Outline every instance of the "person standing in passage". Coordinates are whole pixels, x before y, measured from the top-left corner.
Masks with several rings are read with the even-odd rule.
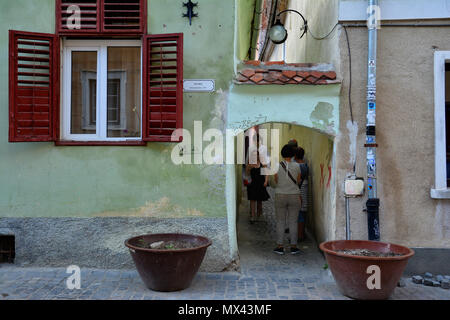
[[[270,197],[266,188],[268,184],[268,176],[262,175],[262,168],[266,167],[266,148],[261,144],[260,146],[260,137],[258,133],[256,136],[256,146],[250,146],[246,167],[246,174],[251,177],[251,182],[247,186],[247,195],[250,202],[250,223],[253,224],[257,218],[260,218],[262,214],[262,202],[267,201]]]
[[[295,154],[294,150],[290,145],[285,145],[280,152],[283,160],[280,164],[278,171],[274,176],[276,186],[275,191],[276,230],[277,236],[277,246],[274,250],[275,253],[280,254],[284,254],[283,240],[286,221],[286,216],[287,216],[290,238],[290,253],[295,254],[299,253],[299,249],[297,247],[297,238],[298,240],[297,227],[298,213],[301,207],[300,190],[298,186],[301,178],[300,168],[296,162],[291,162]]]
[[[304,160],[304,156],[305,152],[303,148],[298,147],[296,151],[295,157],[295,161],[299,164],[301,173],[301,178],[299,186],[300,186],[300,193],[302,201],[300,210],[298,216],[298,241],[303,241],[305,238],[305,227],[306,219],[308,211],[308,184],[309,168],[307,164]]]

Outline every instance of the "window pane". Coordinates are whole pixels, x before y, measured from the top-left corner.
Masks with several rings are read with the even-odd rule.
[[[97,96],[96,92],[97,82],[97,52],[95,51],[90,52],[82,51],[72,51],[72,81],[71,104],[71,134],[96,134],[96,102]]]
[[[108,62],[107,105],[107,137],[141,137],[141,117],[141,49],[138,47],[108,47]]]

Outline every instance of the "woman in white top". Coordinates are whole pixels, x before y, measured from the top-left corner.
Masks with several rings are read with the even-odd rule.
[[[285,145],[281,151],[281,155],[284,160],[280,164],[278,171],[274,178],[276,183],[275,194],[276,227],[277,235],[277,246],[274,250],[275,253],[280,254],[284,254],[283,242],[286,218],[287,215],[290,238],[290,254],[296,254],[300,252],[297,246],[298,235],[297,232],[297,225],[298,213],[301,207],[301,202],[300,191],[298,184],[301,179],[301,174],[299,165],[295,162],[291,162],[294,155],[294,150],[290,145]]]

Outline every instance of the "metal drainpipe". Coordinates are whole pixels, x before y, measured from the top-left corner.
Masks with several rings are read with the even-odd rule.
[[[368,67],[367,88],[367,116],[366,139],[367,171],[368,182],[367,186],[368,190],[368,199],[366,205],[367,209],[368,229],[368,240],[380,241],[379,218],[379,208],[380,202],[377,196],[377,179],[376,156],[377,143],[376,142],[376,77],[377,55],[377,31],[378,21],[369,21],[374,18],[377,19],[376,15],[378,8],[378,0],[368,0],[370,10],[368,18]]]

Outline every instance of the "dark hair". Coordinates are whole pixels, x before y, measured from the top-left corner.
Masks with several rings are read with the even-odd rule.
[[[294,155],[295,154],[293,149],[292,146],[288,145],[283,146],[282,150],[281,151],[281,156],[284,158],[292,158]]]
[[[292,140],[289,140],[288,144],[289,146],[297,148],[298,146],[298,142],[294,139],[290,139]]]
[[[304,150],[302,147],[298,147],[295,153],[295,157],[296,159],[303,160],[304,158],[305,151]]]

